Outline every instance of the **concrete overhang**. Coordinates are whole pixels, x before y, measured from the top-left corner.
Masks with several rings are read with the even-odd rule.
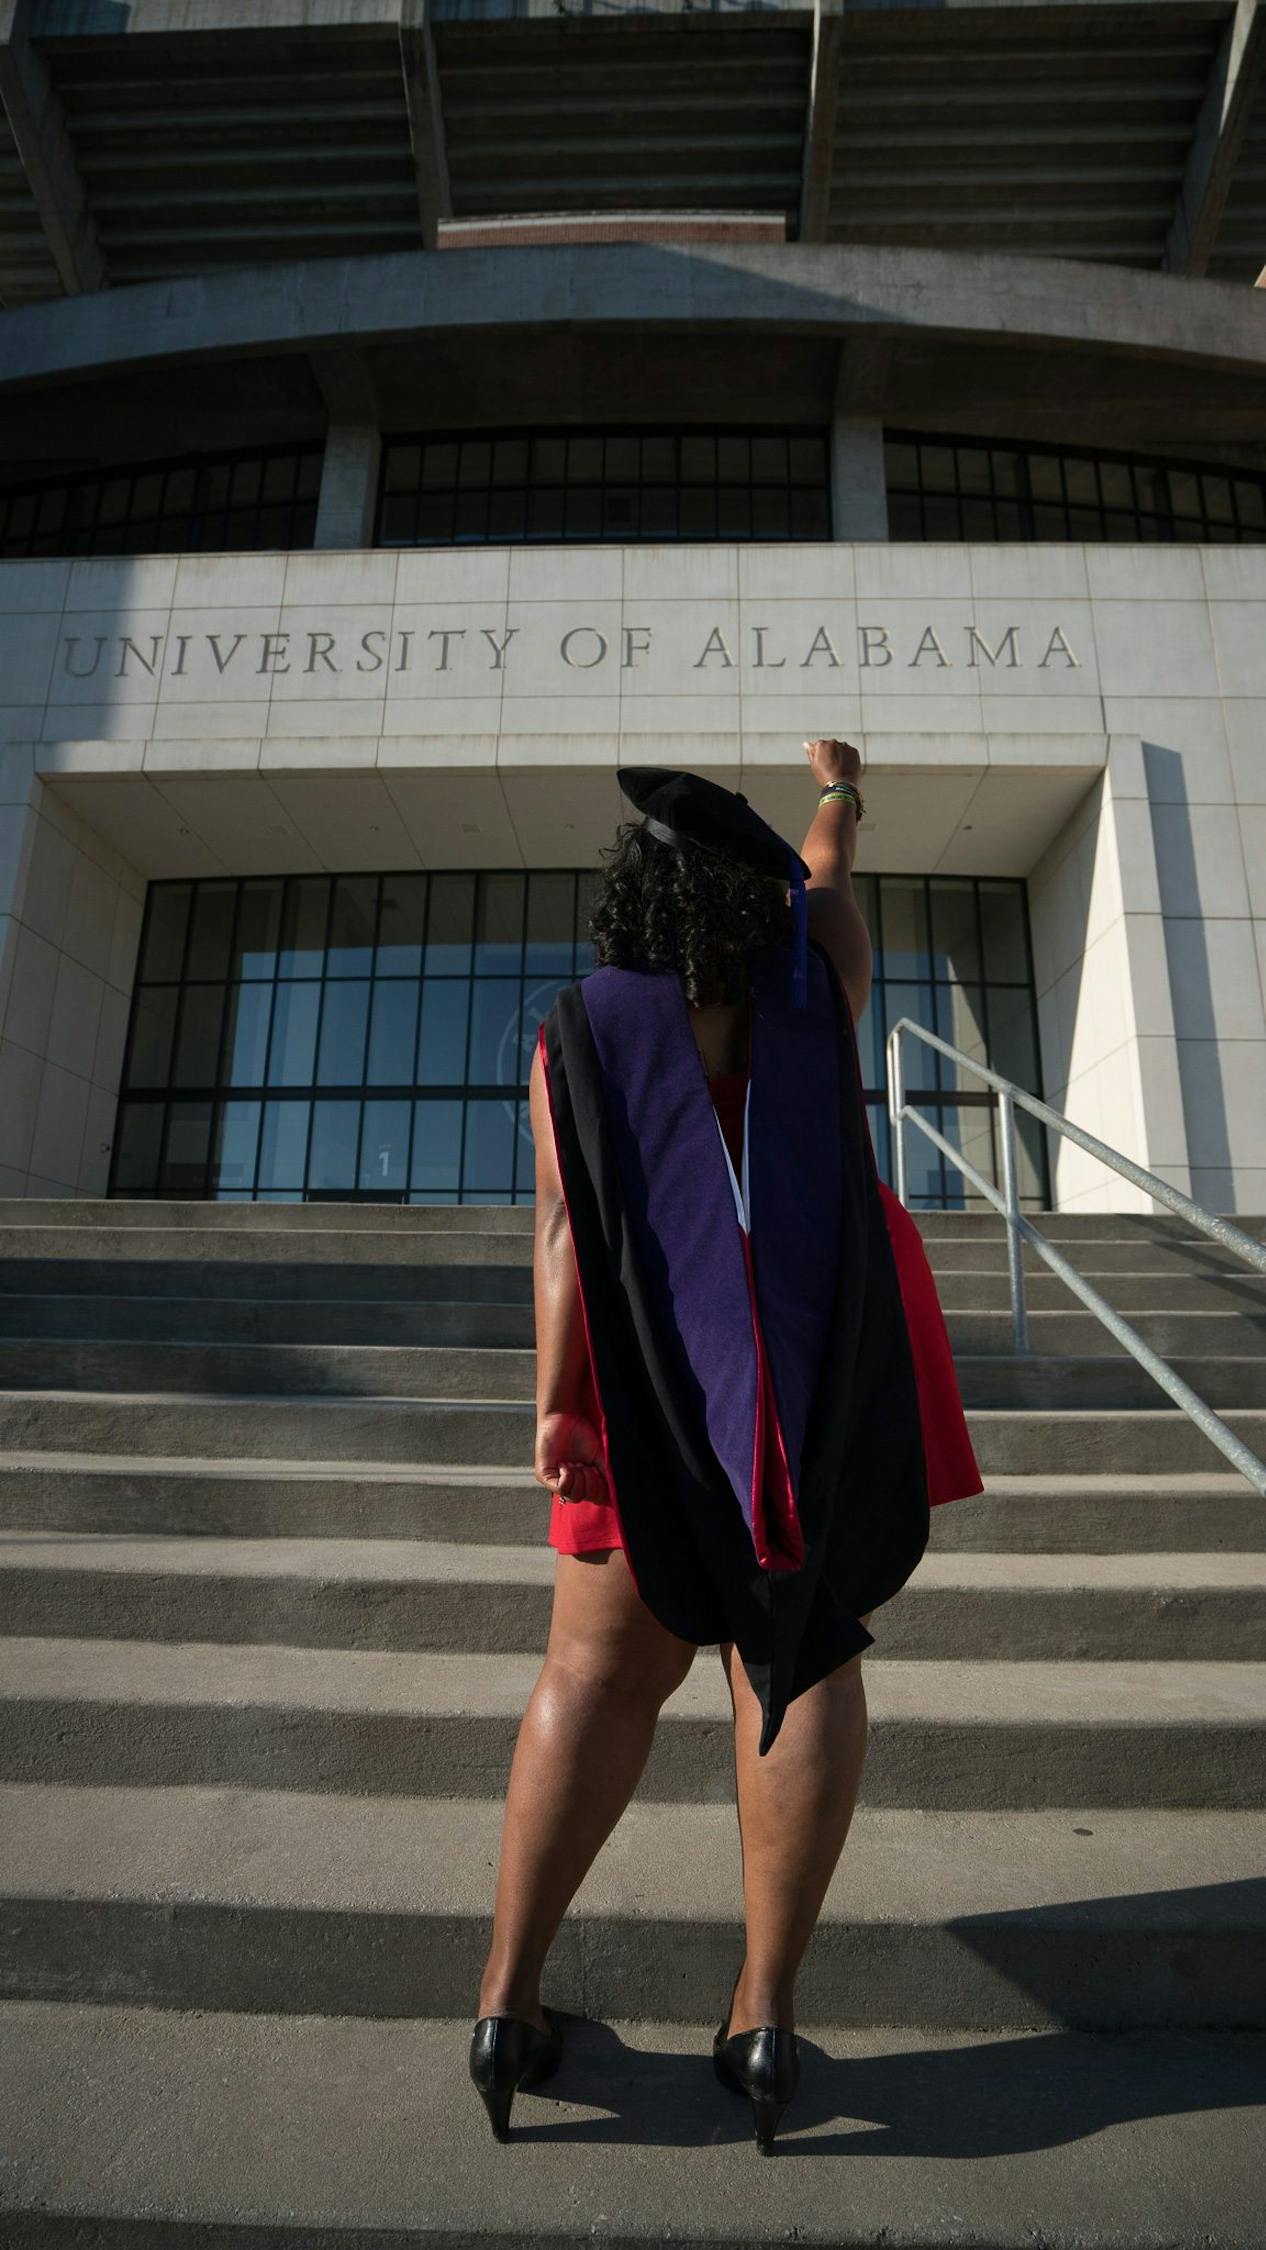
[[[318,259],[136,286],[25,307],[0,316],[0,386],[16,389],[182,363],[457,335],[541,331],[772,334],[841,341],[866,331],[967,340],[983,349],[1018,344],[1069,354],[1092,351],[1226,372],[1261,382],[1266,372],[1266,297],[1241,285],[1044,257],[823,245],[606,245],[586,244]]]
[[[474,738],[458,746],[439,742],[210,744],[46,743],[36,746],[35,767],[48,786],[146,877],[429,868],[595,866],[630,810],[615,781],[615,749],[572,740],[565,759],[538,743]],[[914,734],[865,737],[867,813],[859,841],[859,871],[1023,876],[1027,874],[1104,770],[1108,745],[1104,735],[935,736]],[[767,763],[700,736],[675,751],[647,737],[645,757],[685,764],[745,793],[764,817],[798,843],[806,826],[806,766],[798,745],[781,741]],[[627,737],[620,756],[632,764],[643,755]]]

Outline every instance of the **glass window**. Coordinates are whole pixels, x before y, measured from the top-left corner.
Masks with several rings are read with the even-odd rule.
[[[233,1101],[221,1104],[216,1117],[209,1188],[213,1195],[235,1194],[254,1189],[261,1110],[259,1101]]]
[[[264,1082],[273,995],[271,984],[256,983],[229,987],[225,1026],[225,1041],[222,1068],[223,1082],[232,1086],[259,1085]]]
[[[881,883],[881,922],[884,977],[905,978],[927,975],[929,968],[929,947],[926,890],[923,878],[883,877]]]
[[[156,1192],[164,1112],[161,1104],[125,1103],[120,1106],[115,1132],[113,1193],[120,1196],[149,1196]]]
[[[477,979],[472,987],[472,1007],[468,1075],[472,1084],[505,1084],[514,1082],[520,1011],[520,987],[517,979],[490,979]]]
[[[423,1084],[460,1084],[466,1079],[466,1041],[471,987],[465,979],[433,979],[426,982],[423,998],[418,1063],[418,1083]]]
[[[417,976],[421,968],[426,913],[427,879],[425,874],[389,876],[383,879],[376,959],[378,976]]]
[[[494,1098],[468,1102],[463,1188],[467,1190],[511,1189],[513,1176],[515,1115],[515,1102]]]
[[[997,1185],[993,1112],[989,1107],[961,1104],[947,1105],[940,1112],[942,1132],[950,1143],[961,1150],[976,1171],[991,1185]],[[945,1178],[944,1203],[951,1208],[986,1208],[986,1201],[952,1164],[942,1159]]]
[[[1023,893],[1017,884],[983,881],[979,885],[980,910],[984,942],[985,975],[993,981],[1022,984],[1029,980],[1029,967]]]
[[[378,981],[374,986],[370,1024],[369,1049],[366,1065],[366,1081],[371,1084],[396,1085],[414,1083],[415,1050],[421,986],[417,979],[391,979]]]
[[[935,988],[935,1021],[933,1027],[940,1036],[975,1061],[991,1062],[992,1056],[987,1036],[983,988],[939,983]],[[964,1067],[943,1056],[936,1056],[942,1089],[976,1091],[981,1083]]]
[[[564,509],[564,533],[569,540],[594,541],[601,537],[603,526],[603,500],[600,490],[574,486],[566,490]]]
[[[317,1066],[317,1082],[324,1085],[357,1085],[363,1082],[365,1062],[370,987],[367,980],[327,982],[321,1019]]]
[[[932,974],[938,978],[971,980],[981,975],[980,947],[977,927],[976,886],[972,881],[938,878],[930,882],[933,936]]]
[[[993,992],[990,999],[989,1022],[990,1061],[997,1070],[1027,1090],[1037,1091],[1037,1065],[1036,1040],[1032,1009],[1027,989],[1013,987]]]
[[[717,503],[715,489],[710,487],[693,487],[682,485],[678,501],[678,521],[681,538],[688,540],[708,540],[717,537]]]
[[[193,887],[187,883],[174,882],[169,885],[155,885],[150,888],[145,924],[145,933],[138,974],[141,982],[154,982],[178,979],[182,972],[186,934]]]
[[[177,1007],[180,995],[178,986],[138,991],[133,1008],[126,1076],[129,1086],[135,1089],[165,1086],[168,1081]]]
[[[524,484],[529,472],[529,445],[526,438],[496,440],[493,450],[492,480],[498,485],[519,487]]]
[[[521,961],[525,889],[525,877],[517,872],[489,873],[481,885],[477,917],[474,967],[477,973],[493,971],[517,971]]]
[[[415,1190],[456,1192],[460,1185],[461,1146],[464,1104],[457,1100],[421,1101],[415,1104],[414,1138],[410,1172],[410,1187]]]
[[[886,1030],[882,987],[872,984],[870,999],[857,1025],[857,1036],[863,1083],[869,1087],[882,1087],[886,1082],[884,1043]]]
[[[214,1085],[218,1080],[219,1048],[225,1003],[225,988],[221,985],[187,985],[179,1014],[171,1082],[186,1087]]]
[[[378,880],[372,876],[340,877],[334,884],[325,972],[332,977],[368,975],[372,964],[377,904]]]
[[[159,1176],[159,1189],[164,1196],[201,1198],[205,1191],[213,1110],[209,1101],[171,1103],[168,1113],[166,1140]]]
[[[361,1103],[348,1100],[316,1100],[312,1106],[312,1125],[307,1184],[311,1190],[325,1191],[354,1188],[357,1178],[357,1147],[361,1117]]]
[[[940,1153],[915,1126],[906,1125],[905,1140],[908,1199],[913,1206],[940,1207],[945,1200],[945,1184]],[[931,1124],[939,1131],[944,1131],[942,1110],[939,1104],[921,1104],[921,1108]]]
[[[389,437],[383,447],[376,538],[383,545],[500,541],[794,538],[816,540],[830,537],[828,432],[762,427],[687,429],[669,432],[625,428],[551,434],[527,431],[478,433],[431,439],[416,432]]]
[[[570,483],[599,482],[603,473],[603,442],[601,438],[590,436],[573,436],[568,439],[566,476]]]
[[[933,987],[927,984],[884,980],[881,986],[885,1038],[897,1022],[906,1017],[932,1030],[938,1030]],[[903,1048],[906,1090],[934,1088],[938,1084],[936,1052],[920,1042],[907,1039]],[[876,997],[872,989],[871,1006],[874,1010]]]
[[[467,973],[471,966],[471,946],[476,888],[475,876],[466,874],[437,873],[432,878],[425,965],[427,976]]]
[[[330,885],[328,876],[291,878],[287,884],[283,912],[278,972],[281,977],[308,977],[320,974],[324,965],[326,932],[329,910]]]
[[[184,881],[152,886],[145,917],[144,961],[172,971],[166,982],[138,982],[132,1003],[111,1193],[301,1200],[312,1194],[438,1202],[530,1200],[535,1190],[533,1137],[525,1100],[540,1023],[564,985],[594,964],[587,923],[602,872],[585,868]],[[885,1029],[904,1014],[1041,1091],[1023,883],[996,878],[858,875],[855,891],[876,948],[872,994],[857,1031],[864,1085],[872,1105],[885,1101]],[[988,1150],[990,1097],[929,1050],[911,1045],[906,1051],[907,1084],[962,1131],[964,1148]],[[952,1168],[922,1159],[916,1201],[962,1205]],[[1045,1153],[1039,1131],[1025,1147],[1026,1200],[1042,1201]],[[185,955],[205,966],[227,959],[237,976],[179,980]],[[877,1110],[871,1121],[883,1165],[890,1155],[888,1130]]]
[[[377,1192],[405,1189],[408,1169],[408,1149],[412,1104],[405,1100],[368,1100],[364,1104],[360,1151],[359,1184],[362,1189]]]
[[[285,1085],[307,1085],[313,1079],[317,1024],[322,986],[314,982],[277,985],[268,1073],[269,1083]]]
[[[259,1186],[261,1190],[300,1190],[306,1175],[310,1103],[303,1101],[270,1101],[264,1104],[259,1163]]]
[[[187,461],[138,464],[117,475],[91,474],[36,480],[0,492],[0,556],[205,551],[221,543],[230,527],[235,549],[311,547],[315,524],[314,497],[325,448],[318,443]],[[231,491],[234,504],[230,517],[223,506]]]
[[[883,435],[890,539],[1153,541],[1161,539],[1205,543],[1266,539],[1266,474],[1155,460],[1119,453],[1092,456],[1056,446],[954,444],[934,433],[889,430]]]
[[[241,884],[231,973],[242,979],[272,979],[276,973],[283,887],[280,878],[262,881],[248,879]]]

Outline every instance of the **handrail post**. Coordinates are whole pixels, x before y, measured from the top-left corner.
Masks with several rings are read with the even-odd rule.
[[[905,1107],[902,1062],[900,1043],[900,1026],[895,1026],[887,1041],[889,1114],[893,1143],[894,1188],[898,1200],[904,1208],[907,1203],[907,1183],[903,1118]]]
[[[1013,1349],[1018,1354],[1027,1353],[1029,1349],[1022,1242],[1019,1227],[1019,1205],[1015,1139],[1014,1104],[1009,1093],[999,1091],[998,1095],[1002,1180],[1005,1207],[1013,1341]]]

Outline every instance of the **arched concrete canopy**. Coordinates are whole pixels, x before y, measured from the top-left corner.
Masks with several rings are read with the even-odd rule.
[[[845,246],[680,246],[619,244],[543,246],[312,260],[134,286],[23,308],[0,317],[0,385],[26,385],[184,359],[372,343],[426,333],[545,327],[776,330],[830,336],[875,329],[1074,349],[1089,348],[1257,375],[1266,372],[1266,294],[1234,284],[1054,259]]]

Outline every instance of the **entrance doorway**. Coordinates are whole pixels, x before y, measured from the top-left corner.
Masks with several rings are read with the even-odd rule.
[[[531,1202],[534,1164],[526,1086],[539,1025],[561,987],[594,965],[586,928],[595,870],[496,870],[200,879],[152,883],[147,897],[109,1189],[125,1197],[434,1204]],[[906,1014],[1040,1094],[1032,964],[1024,886],[1019,880],[864,874],[853,879],[875,946],[872,998],[859,1027],[869,1117],[881,1173],[890,1176],[883,1047],[889,1024]],[[991,1098],[923,1048],[909,1058],[933,1122],[988,1177],[997,1177]],[[920,1136],[910,1135],[911,1202],[930,1208],[962,1205],[964,1184]],[[1043,1139],[1020,1119],[1022,1197],[1031,1206],[1046,1202]]]

